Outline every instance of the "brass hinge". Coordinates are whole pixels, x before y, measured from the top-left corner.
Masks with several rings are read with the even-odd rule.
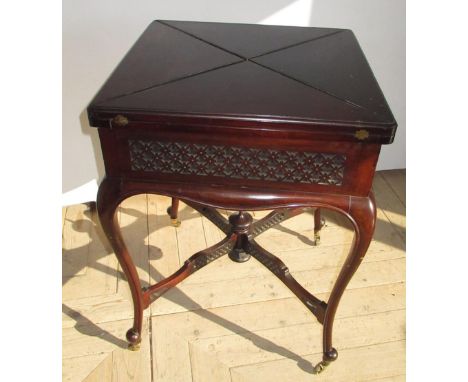
[[[126,126],[129,122],[127,118],[125,116],[118,114],[120,115],[116,115],[111,121],[110,126],[112,129],[113,125],[114,125],[118,127],[122,127]]]
[[[361,129],[362,130],[357,130],[355,134],[355,137],[360,140],[363,140],[369,137],[369,132],[367,130]]]

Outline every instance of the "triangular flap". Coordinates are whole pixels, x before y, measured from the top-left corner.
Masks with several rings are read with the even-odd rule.
[[[374,121],[389,122],[395,121],[377,82],[363,53],[354,35],[351,31],[346,30],[342,32],[253,59],[253,61],[296,80],[335,96],[340,99],[347,101],[365,108],[375,116]]]
[[[368,114],[366,110],[349,104],[310,87],[271,71],[251,62],[243,62],[191,77],[106,102],[101,107],[117,108],[124,110],[136,110],[154,113],[165,112],[187,114],[235,116],[240,117],[263,117],[275,119],[296,119],[331,122],[348,122],[352,123],[370,121],[373,116]]]
[[[160,21],[163,23],[215,45],[246,59],[250,58],[307,41],[308,41],[341,31],[340,29],[326,28],[318,28],[296,27],[248,24],[201,22],[169,21]]]
[[[157,85],[200,73],[237,62],[242,61],[239,57],[235,56],[159,22],[153,22],[146,30],[122,60],[93,100],[94,104],[110,99],[142,90]]]

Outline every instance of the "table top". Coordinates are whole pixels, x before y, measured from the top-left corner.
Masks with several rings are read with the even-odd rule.
[[[281,125],[284,129],[299,125],[312,129],[347,128],[354,132],[358,128],[366,128],[374,142],[391,143],[396,129],[396,122],[362,51],[352,31],[342,29],[173,21],[157,21],[151,23],[110,76],[88,107],[91,126],[109,127],[109,116],[121,114],[130,119],[141,120],[157,116],[160,122],[183,118],[196,118],[210,124],[255,122],[255,128]]]

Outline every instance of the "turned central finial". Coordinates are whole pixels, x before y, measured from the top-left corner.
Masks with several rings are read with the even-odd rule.
[[[237,235],[237,240],[235,246],[229,254],[229,256],[233,261],[238,262],[244,262],[250,259],[250,255],[245,252],[244,247],[248,241],[248,234],[250,233],[251,227],[253,220],[252,216],[248,213],[243,211],[239,211],[239,213],[235,214],[229,216],[229,222],[231,225],[231,231]]]
[[[235,214],[229,216],[229,221],[232,227],[232,231],[238,234],[247,233],[253,221],[253,220],[252,216],[248,213],[243,211],[239,211],[239,213]]]

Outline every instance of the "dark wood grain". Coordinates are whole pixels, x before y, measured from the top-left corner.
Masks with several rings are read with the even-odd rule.
[[[366,59],[352,31],[344,30],[339,33],[276,52],[253,59],[253,61],[281,73],[290,78],[313,87],[346,102],[357,106],[371,113],[374,120],[383,122],[392,121],[393,117]]]
[[[290,138],[286,135],[273,132],[259,136],[253,136],[249,139],[235,131],[225,131],[224,134],[215,129],[207,132],[179,127],[169,130],[155,126],[147,129],[141,127],[130,129],[111,130],[104,128],[99,128],[99,133],[103,147],[110,148],[102,151],[108,174],[121,176],[127,179],[142,180],[151,180],[160,182],[171,181],[183,181],[191,184],[222,185],[262,189],[266,186],[272,190],[301,190],[313,192],[325,192],[361,196],[367,195],[370,189],[381,145],[334,141],[320,141],[296,137]],[[198,144],[205,146],[218,146],[233,147],[248,150],[260,150],[264,152],[270,150],[282,151],[296,153],[319,153],[345,156],[345,160],[342,179],[339,185],[334,185],[329,182],[307,182],[295,181],[296,177],[292,173],[286,180],[281,182],[265,179],[257,179],[253,176],[222,176],[195,174],[184,174],[176,169],[181,166],[174,164],[175,170],[159,171],[144,170],[132,168],[131,152],[128,142],[133,139],[163,141],[168,142]],[[302,172],[308,175],[313,168],[312,164],[290,161],[284,164],[287,169],[295,168],[298,173]],[[240,155],[233,158],[241,167],[244,158]],[[220,156],[217,161],[223,160]],[[148,158],[153,154],[148,153]],[[158,156],[153,156],[155,161]],[[229,156],[223,159],[229,160]]]
[[[246,59],[250,59],[262,55],[309,41],[321,38],[332,34],[342,30],[334,28],[315,28],[248,24],[201,22],[173,21],[160,21],[160,22],[178,29],[200,39]]]
[[[130,50],[110,76],[92,102],[92,104],[102,104],[109,100],[131,94],[142,89],[167,83],[194,74],[211,70],[220,67],[242,61],[242,59],[189,36],[163,24],[156,21],[150,24],[139,39]]]
[[[156,21],[151,24],[118,66],[88,107],[91,126],[117,128],[110,121],[118,114],[123,114],[129,122],[124,128],[132,128],[140,123],[151,124],[157,120],[169,127],[176,127],[183,118],[186,128],[195,121],[202,126],[241,126],[245,129],[260,130],[276,128],[279,122],[283,131],[291,131],[298,125],[300,130],[314,133],[318,135],[333,134],[335,140],[349,140],[362,127],[368,132],[367,142],[390,143],[395,135],[396,123],[358,43],[350,30],[336,29],[259,26],[238,24]]]
[[[199,269],[227,253],[233,261],[244,262],[253,257],[275,274],[307,307],[323,325],[323,357],[314,370],[319,372],[339,356],[332,344],[333,321],[341,296],[365,255],[374,231],[376,209],[371,187],[381,145],[393,141],[396,123],[360,47],[351,31],[338,29],[256,26],[252,25],[164,21],[152,23],[115,70],[88,108],[90,124],[98,128],[107,176],[100,185],[97,203],[100,220],[130,285],[134,306],[134,324],[126,336],[134,349],[141,340],[143,310],[164,293]],[[122,238],[114,211],[125,198],[142,193],[153,193],[172,197],[172,204],[168,210],[174,226],[178,226],[177,214],[179,199],[194,208],[221,229],[227,237],[214,246],[195,254],[173,275],[143,290],[130,254]],[[323,226],[320,211],[325,208],[339,212],[349,219],[355,230],[355,237],[349,254],[333,288],[328,302],[320,301],[298,283],[281,260],[258,245],[253,238],[274,226],[313,207],[315,244],[319,243],[319,233]],[[255,223],[247,210],[274,209],[265,218]],[[217,208],[239,211],[226,219],[218,212]]]

